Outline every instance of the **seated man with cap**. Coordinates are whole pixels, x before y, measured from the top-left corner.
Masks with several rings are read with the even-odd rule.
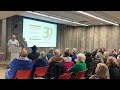
[[[38,59],[39,55],[39,52],[38,54],[37,50],[38,49],[35,44],[32,48],[31,46],[32,51],[29,55],[28,53],[28,58],[32,60],[33,61]]]

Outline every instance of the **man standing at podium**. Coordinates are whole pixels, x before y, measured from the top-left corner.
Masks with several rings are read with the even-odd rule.
[[[16,40],[16,36],[15,35],[12,35],[11,39],[8,41],[8,51],[9,53],[8,53],[8,59],[10,59],[12,61],[14,58],[19,58],[19,52],[15,52],[15,50],[19,50],[19,49],[16,49],[17,47],[19,47],[19,43],[18,40]],[[14,48],[14,49],[11,49],[11,48]],[[13,51],[12,50],[13,50]],[[12,52],[11,51],[12,51]]]
[[[17,39],[16,41],[16,36],[14,35],[12,35],[12,37],[8,42],[8,46],[12,45],[17,46],[19,46],[19,43]]]

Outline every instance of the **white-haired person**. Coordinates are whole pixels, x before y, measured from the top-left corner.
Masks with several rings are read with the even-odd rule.
[[[21,51],[20,56],[20,58],[15,58],[8,66],[9,69],[6,71],[5,76],[7,79],[13,79],[15,77],[17,70],[25,70],[32,69],[33,65],[32,60],[27,58],[27,54],[28,56],[27,51],[27,50],[23,48]]]
[[[77,58],[78,60],[76,64],[69,69],[69,72],[72,72],[72,77],[75,78],[78,72],[83,71],[87,70],[86,69],[86,62],[85,64],[86,56],[84,54],[80,53],[77,55]]]
[[[33,67],[31,74],[31,78],[33,78],[34,73],[37,67],[44,67],[48,66],[48,61],[46,53],[43,51],[40,53],[40,55],[34,64]]]
[[[90,77],[89,79],[110,79],[109,70],[107,65],[103,63],[98,63],[96,69],[95,70],[95,74]]]
[[[65,58],[61,57],[61,51],[58,49],[55,50],[55,55],[49,59],[51,60],[47,61],[49,62],[49,64],[47,76],[48,79],[52,78],[57,79],[58,79],[59,75],[62,75],[60,74],[65,73],[64,59]]]
[[[61,57],[61,51],[58,49],[56,49],[54,53],[54,56],[50,58],[48,62],[50,63],[54,61],[55,62],[64,62],[64,59],[65,58]]]

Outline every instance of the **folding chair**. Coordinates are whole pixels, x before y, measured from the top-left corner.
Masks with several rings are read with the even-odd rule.
[[[47,65],[46,67],[37,67],[34,74],[34,78],[38,78],[39,77],[40,78],[46,75],[48,70],[48,69]]]
[[[31,74],[32,69],[28,69],[30,70],[17,70],[16,75],[14,79],[29,79]]]
[[[64,73],[63,75],[59,75],[58,79],[71,79],[71,77],[72,73]]]
[[[76,79],[85,79],[85,77],[84,77],[87,70],[83,71],[78,72],[75,78]]]

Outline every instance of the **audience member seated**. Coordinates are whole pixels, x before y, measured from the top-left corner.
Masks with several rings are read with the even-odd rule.
[[[72,56],[71,54],[72,60],[74,63],[75,65],[76,62],[75,61],[77,58],[77,54],[76,56],[77,52],[77,50],[78,49],[74,48],[72,50]]]
[[[66,73],[68,73],[68,69],[72,67],[74,65],[74,61],[73,63],[71,56],[70,58],[70,53],[68,52],[64,52],[64,58],[63,56],[65,63],[64,61],[64,65],[66,69]]]
[[[7,66],[10,68],[6,71],[5,76],[7,79],[13,79],[15,77],[17,69],[18,70],[25,70],[32,69],[33,66],[32,62],[33,61],[27,58],[27,53],[26,49],[22,49],[20,54],[20,58],[18,60],[17,58],[15,59]]]
[[[120,76],[120,58],[118,58],[117,61],[117,67],[119,71],[119,78]]]
[[[35,51],[37,51],[37,47],[35,45],[31,48],[32,50],[32,51],[29,55],[28,53],[28,58],[32,60],[37,60],[39,56],[39,53]]]
[[[86,58],[84,54],[80,53],[77,55],[78,61],[74,66],[69,69],[69,72],[73,72],[72,75],[73,78],[75,78],[78,72],[83,71],[87,70],[86,69],[86,63],[85,62]]]
[[[118,60],[120,57],[120,55],[118,55],[117,58]]]
[[[86,60],[85,61],[87,68],[92,67],[94,67],[94,63],[90,52],[86,52],[85,57],[86,55]]]
[[[106,62],[109,56],[109,53],[108,52],[104,52],[103,56],[104,56],[103,60],[106,65]]]
[[[37,59],[35,63],[34,63],[31,75],[31,79],[32,77],[33,79],[34,73],[37,67],[43,67],[48,66],[48,61],[46,55],[47,54],[43,51],[44,52],[41,52],[39,57],[38,60]]]
[[[102,54],[102,53],[98,52],[95,57],[94,64],[95,68],[96,67],[98,63],[103,63],[103,59],[101,58]]]
[[[109,70],[106,64],[100,63],[98,63],[96,68],[95,71],[96,74],[91,76],[89,79],[110,79]]]
[[[66,48],[63,55],[62,56],[62,57],[66,57],[65,54],[65,53],[69,53],[71,58],[70,49],[68,48]]]
[[[113,56],[113,50],[110,50],[109,56]]]
[[[117,56],[120,55],[120,48],[118,52],[117,51]]]
[[[96,68],[98,63],[103,63],[103,59],[101,59],[102,53],[100,52],[98,52],[95,57],[95,60],[93,60],[94,65],[94,69],[93,74],[95,74],[95,68]]]
[[[59,75],[62,75],[60,74],[65,73],[64,60],[64,58],[60,56],[61,54],[60,50],[58,49],[56,49],[55,52],[55,56],[51,57],[49,61],[48,60],[49,64],[47,76],[48,79],[52,78],[57,79],[58,79]]]
[[[69,52],[64,52],[64,56],[63,57],[65,62],[69,62],[72,61],[72,57],[71,59],[70,54]]]
[[[98,51],[98,49],[94,49],[96,50],[92,52],[92,58],[95,59],[95,57]]]
[[[110,77],[110,79],[120,79],[119,75],[119,71],[117,67],[117,59],[114,57],[110,57],[108,58],[106,63],[109,69]]]
[[[52,48],[50,48],[48,53],[47,55],[48,61],[53,55],[54,57],[54,49]]]
[[[102,55],[104,53],[101,47],[99,50],[100,53],[101,51]]]
[[[113,57],[117,58],[117,56],[116,51],[113,51]]]

